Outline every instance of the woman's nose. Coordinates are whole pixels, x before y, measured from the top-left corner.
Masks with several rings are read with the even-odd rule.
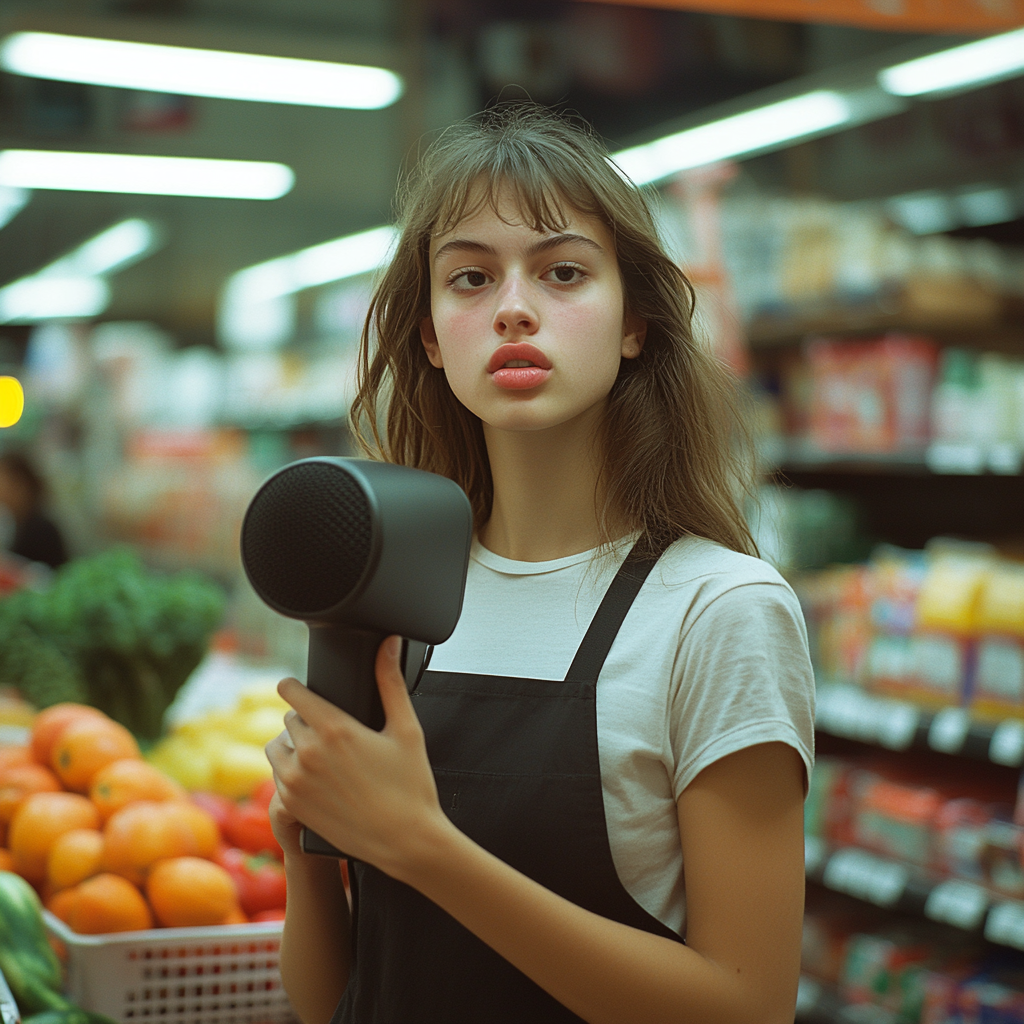
[[[499,299],[494,318],[494,329],[500,335],[504,336],[535,333],[539,325],[537,314],[523,283],[515,280],[508,280],[499,291]]]

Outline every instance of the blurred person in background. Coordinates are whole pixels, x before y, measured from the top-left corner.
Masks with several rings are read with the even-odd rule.
[[[46,494],[46,483],[29,459],[18,452],[0,453],[0,512],[6,511],[11,521],[10,538],[6,546],[11,553],[32,561],[45,564],[55,569],[68,561],[65,543],[58,527],[42,510]]]

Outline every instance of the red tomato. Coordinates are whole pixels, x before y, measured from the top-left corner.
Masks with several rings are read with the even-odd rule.
[[[201,791],[190,794],[191,801],[210,814],[217,823],[222,835],[226,834],[226,823],[235,806],[234,801],[214,793]]]
[[[272,798],[276,792],[276,784],[273,778],[266,780],[259,784],[250,796],[251,801],[264,808],[268,808]]]
[[[273,833],[267,808],[259,805],[250,800],[244,800],[230,809],[224,827],[224,833],[228,841],[250,853],[270,852],[280,857],[284,854]]]
[[[286,897],[286,881],[284,869],[280,862],[271,856],[251,856],[243,850],[236,848],[225,848],[218,852],[216,860],[230,875],[236,886],[240,906],[247,916],[254,920],[260,919],[256,915],[270,911],[279,910],[283,913]]]

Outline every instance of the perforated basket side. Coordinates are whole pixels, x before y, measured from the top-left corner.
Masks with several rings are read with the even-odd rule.
[[[152,1020],[170,1024],[289,1024],[297,1020],[281,985],[278,962],[282,925],[278,922],[257,925],[199,928],[161,929],[101,936],[78,936],[48,912],[44,920],[52,935],[63,943],[67,952],[67,984],[69,996],[85,1009],[107,1015],[126,1024]]]

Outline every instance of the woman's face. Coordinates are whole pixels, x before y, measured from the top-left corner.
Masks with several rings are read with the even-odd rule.
[[[442,368],[457,399],[491,428],[514,431],[548,429],[584,415],[600,412],[616,378],[621,358],[636,358],[643,344],[643,325],[625,323],[623,286],[611,233],[597,218],[571,212],[564,230],[539,232],[522,223],[514,204],[508,197],[498,204],[501,216],[487,206],[430,242],[431,316],[421,324],[421,337],[432,366]]]

